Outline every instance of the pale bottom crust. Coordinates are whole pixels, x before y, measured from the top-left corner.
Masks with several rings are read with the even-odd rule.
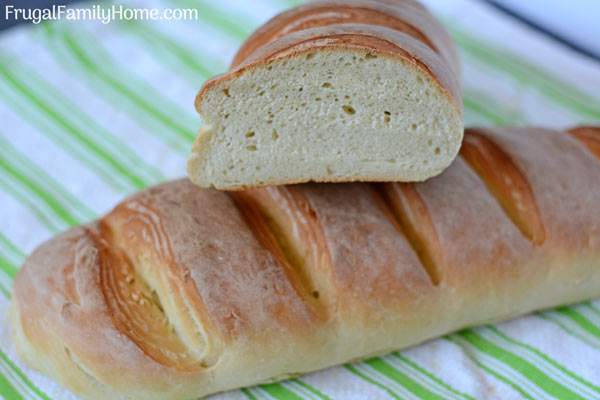
[[[121,388],[122,394],[85,372],[64,350],[62,339],[56,336],[56,332],[49,326],[40,342],[40,335],[33,343],[23,331],[17,305],[12,308],[12,317],[14,340],[20,355],[30,366],[58,380],[76,393],[90,399],[182,399],[208,395],[244,386],[276,381],[348,362],[358,361],[419,344],[431,339],[460,329],[483,324],[500,322],[530,312],[573,303],[600,296],[600,273],[595,273],[598,257],[588,257],[582,259],[572,260],[568,269],[562,261],[559,267],[547,259],[539,265],[538,271],[526,281],[508,282],[499,282],[495,294],[478,302],[465,302],[463,312],[452,315],[442,305],[452,303],[449,292],[442,290],[436,294],[432,293],[431,303],[421,311],[430,310],[430,315],[410,316],[411,323],[405,326],[397,325],[390,321],[382,326],[373,326],[369,332],[356,330],[351,321],[346,321],[343,334],[330,332],[328,345],[309,349],[299,343],[303,339],[290,337],[285,343],[275,338],[271,341],[233,344],[223,355],[224,361],[210,370],[184,376],[173,381],[173,386],[178,387],[177,394],[158,391],[151,394],[152,388],[138,388],[135,382],[131,382],[131,391]],[[556,271],[551,279],[544,280],[542,271]],[[211,385],[200,388],[199,382],[205,381],[210,374]],[[417,322],[420,318],[427,323],[426,332]],[[299,351],[306,352],[306,357],[299,358]],[[365,336],[370,338],[367,344],[364,340]],[[535,270],[534,264],[527,269]],[[365,353],[366,348],[374,349]]]

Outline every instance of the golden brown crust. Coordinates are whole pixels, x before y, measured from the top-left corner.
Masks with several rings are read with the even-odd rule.
[[[139,382],[133,397],[154,398],[185,398],[201,392],[201,386],[210,385],[213,366],[229,362],[222,346],[268,337],[285,332],[309,332],[320,318],[296,290],[292,281],[272,252],[265,248],[226,193],[199,189],[186,179],[152,188],[126,200],[97,224],[74,229],[44,245],[29,258],[15,286],[15,298],[19,305],[24,334],[28,341],[40,344],[55,338],[60,344],[49,343],[36,350],[44,352],[69,351],[69,357],[78,361],[70,367],[87,371],[80,379],[88,382],[86,391],[90,393],[90,381],[106,382],[119,391],[124,391],[128,383]],[[193,386],[179,387],[178,382],[189,380],[191,376],[199,377]],[[115,365],[123,366],[128,373],[115,371]],[[70,378],[59,377],[69,386],[73,386]],[[51,325],[54,335],[45,333]],[[53,368],[43,371],[55,375]]]
[[[160,185],[129,198],[96,223],[70,230],[39,247],[28,259],[14,283],[15,340],[25,360],[86,397],[103,398],[183,399],[256,383],[278,376],[309,371],[411,345],[459,328],[600,295],[600,162],[593,150],[597,129],[588,127],[563,132],[539,128],[467,129],[467,147],[453,165],[440,176],[420,184],[312,184],[256,189],[232,194],[200,189],[185,180]]]
[[[269,218],[265,210],[267,198],[263,197],[256,199],[250,194],[245,192],[238,192],[229,194],[244,217],[249,228],[257,238],[259,242],[273,254],[297,293],[316,315],[324,319],[326,310],[320,304],[318,292],[307,269],[314,266],[307,266],[306,263],[312,261],[298,255],[292,245],[294,239],[288,238],[283,227],[279,227],[273,218]],[[306,241],[305,237],[297,237],[301,242]]]
[[[153,229],[162,231],[150,248],[154,251],[164,249],[166,258],[155,260],[176,267],[184,279],[196,283],[195,287],[214,326],[223,337],[235,337],[242,329],[265,330],[265,321],[278,321],[282,324],[273,328],[295,330],[309,323],[314,316],[304,304],[288,278],[281,269],[276,257],[264,247],[254,231],[248,229],[248,222],[235,206],[231,198],[225,193],[197,189],[186,179],[176,183],[159,186],[129,199],[116,209],[117,213],[123,209],[127,210],[124,214],[110,214],[106,221],[117,220],[111,224],[121,224],[123,240],[135,230],[131,221],[137,214],[152,220]],[[130,248],[139,248],[140,254],[148,254],[148,236],[155,237],[155,232],[141,232],[141,242],[124,244]],[[244,283],[247,276],[237,274],[243,266],[244,273],[254,277],[250,286]],[[258,313],[252,304],[263,304],[265,309]],[[230,252],[228,248],[245,249],[245,252]],[[296,316],[295,320],[288,319],[288,315]],[[211,285],[203,284],[210,279]]]
[[[89,229],[88,233],[96,245],[100,264],[100,276],[99,282],[108,311],[117,330],[128,337],[133,342],[149,357],[159,363],[168,366],[184,371],[198,369],[200,361],[196,359],[173,329],[166,317],[156,296],[133,267],[123,251],[115,250],[119,246],[114,243],[106,243],[101,232],[97,234]],[[76,283],[72,283],[73,287],[77,291]]]
[[[465,136],[461,150],[461,155],[486,184],[488,188],[502,206],[507,214],[528,239],[537,245],[542,244],[545,238],[545,232],[541,221],[537,204],[531,188],[523,174],[506,153],[489,138],[475,130],[470,130],[469,134]]]
[[[23,335],[22,341],[32,348],[22,346],[19,350],[33,366],[57,378],[76,392],[95,393],[98,399],[107,393],[124,392],[132,380],[140,382],[136,394],[144,393],[143,385],[154,385],[153,389],[168,392],[167,382],[174,376],[187,374],[164,367],[147,356],[145,352],[119,330],[115,324],[102,292],[100,282],[101,266],[103,261],[97,242],[91,233],[98,230],[96,225],[75,228],[55,238],[38,248],[29,258],[15,283],[14,293],[18,329]]]
[[[440,261],[436,259],[441,253],[439,246],[439,240],[429,212],[425,203],[412,183],[398,183],[394,184],[377,185],[375,189],[381,197],[382,203],[389,211],[401,230],[413,247],[430,279],[432,284],[436,285],[440,284],[440,274],[439,265]]]
[[[243,63],[256,49],[290,33],[301,30],[337,24],[367,24],[387,27],[407,34],[422,42],[433,50],[441,54],[458,74],[459,68],[459,61],[452,41],[442,25],[419,3],[410,1],[395,1],[391,2],[355,0],[337,1],[328,0],[312,2],[282,13],[273,18],[262,26],[245,41],[238,51],[232,63],[232,69]]]
[[[580,126],[569,130],[569,133],[583,143],[594,155],[600,159],[600,128],[591,126]]]

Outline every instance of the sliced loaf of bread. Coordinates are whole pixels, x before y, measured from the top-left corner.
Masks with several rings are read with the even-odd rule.
[[[455,49],[446,31],[422,5],[406,0],[330,1],[311,2],[276,16],[255,32],[241,47],[229,72],[206,82],[196,99],[196,107],[205,123],[194,145],[187,169],[190,177],[199,186],[230,189],[311,181],[326,182],[361,181],[421,181],[441,173],[457,155],[463,135],[462,102],[458,78],[459,67]]]

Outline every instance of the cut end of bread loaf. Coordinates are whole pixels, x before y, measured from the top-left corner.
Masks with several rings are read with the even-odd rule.
[[[307,182],[382,181],[422,181],[440,173],[450,164],[458,152],[463,135],[462,112],[451,96],[426,68],[413,59],[359,48],[338,47],[303,51],[251,65],[225,77],[209,82],[197,98],[197,107],[206,123],[195,144],[188,165],[189,176],[197,185],[222,189],[236,189],[252,186]]]

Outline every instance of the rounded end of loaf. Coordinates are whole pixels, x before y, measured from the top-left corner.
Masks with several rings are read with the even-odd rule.
[[[48,376],[73,393],[88,399],[100,400],[108,398],[117,400],[126,399],[123,393],[116,392],[109,386],[101,383],[83,369],[74,359],[68,348],[56,334],[52,327],[45,327],[38,335],[30,333],[30,325],[19,309],[19,305],[15,300],[11,306],[10,314],[12,333],[12,338],[19,356],[28,366]]]
[[[260,186],[308,182],[397,181],[423,181],[439,174],[448,167],[458,153],[463,134],[462,108],[450,77],[441,83],[428,66],[407,54],[402,55],[349,45],[314,49],[303,49],[270,59],[256,62],[207,83],[196,99],[196,105],[207,125],[199,134],[188,163],[188,173],[192,181],[201,186],[229,190]]]
[[[145,294],[133,290],[126,299],[123,285],[136,285],[129,277],[122,281],[115,275],[126,268],[112,255],[106,254],[106,244],[96,237],[96,225],[75,228],[43,244],[28,258],[15,280],[12,315],[13,337],[18,353],[28,365],[51,377],[76,394],[89,399],[142,399],[189,398],[201,393],[209,380],[204,372],[202,363],[190,363],[183,353],[175,354],[178,346],[173,344],[173,322],[156,321],[156,312],[150,309],[134,314]],[[152,345],[163,346],[165,352],[164,358],[151,349]],[[120,324],[121,316],[131,323],[128,327]],[[113,307],[119,297],[122,303],[118,310]],[[113,276],[107,277],[107,271],[115,269]],[[107,284],[106,279],[114,281]]]
[[[269,246],[260,229],[252,226],[250,213],[222,192],[201,189],[183,179],[152,188],[128,198],[97,222],[73,229],[44,243],[29,256],[16,278],[13,295],[14,337],[19,353],[27,364],[52,378],[79,396],[91,399],[184,399],[195,398],[241,386],[249,386],[281,374],[305,372],[313,365],[324,365],[321,353],[310,353],[310,348],[320,348],[330,335],[330,329],[307,335],[325,324],[325,318],[307,299],[301,280]],[[265,357],[265,354],[283,354],[287,353],[304,357]],[[231,371],[248,371],[232,375]]]
[[[83,328],[68,322],[73,303],[66,299],[79,297],[78,293],[68,289],[73,280],[53,275],[68,267],[57,257],[63,252],[72,254],[73,246],[85,237],[83,228],[75,228],[43,244],[28,258],[15,279],[11,313],[14,344],[18,353],[27,365],[49,376],[76,394],[92,399],[112,398],[119,399],[125,398],[98,381],[94,373],[80,364],[79,357],[88,358],[75,349],[76,345],[73,340]],[[97,349],[96,337],[88,331],[85,340],[89,350],[88,354],[93,359],[98,359],[93,354]],[[61,286],[61,280],[64,284],[62,294],[56,285]],[[108,372],[112,366],[104,365],[103,369]],[[48,286],[47,282],[55,282]]]

